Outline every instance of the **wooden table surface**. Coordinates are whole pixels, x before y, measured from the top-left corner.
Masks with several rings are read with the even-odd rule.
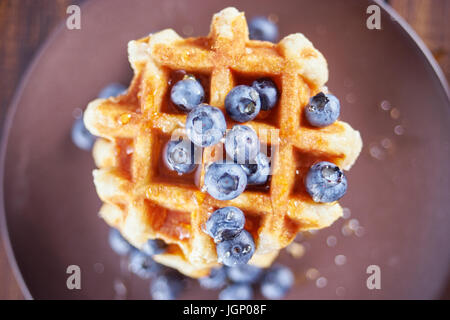
[[[36,51],[56,26],[67,16],[66,9],[71,4],[79,4],[85,0],[0,0],[0,129],[2,126],[6,112],[20,79]],[[387,2],[409,22],[430,49],[442,68],[448,80],[450,79],[450,0],[391,0]],[[22,295],[7,260],[3,244],[0,244],[0,299],[23,299]],[[443,298],[450,299],[450,289]]]

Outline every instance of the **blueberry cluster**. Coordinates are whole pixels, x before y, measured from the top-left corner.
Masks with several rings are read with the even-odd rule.
[[[164,149],[164,158],[168,168],[182,174],[189,173],[195,170],[197,161],[194,156],[197,149],[215,145],[223,140],[229,161],[221,161],[210,164],[206,169],[204,186],[206,191],[213,197],[219,200],[230,200],[239,196],[245,189],[247,185],[265,184],[268,179],[270,168],[270,162],[266,155],[260,151],[260,142],[256,133],[252,128],[244,125],[236,125],[226,133],[227,125],[225,117],[220,109],[203,103],[205,95],[200,82],[194,77],[190,75],[179,81],[172,87],[170,96],[172,101],[181,111],[188,112],[185,127],[188,141],[183,140],[169,141]],[[238,85],[229,92],[225,100],[225,108],[229,117],[238,122],[245,122],[254,119],[261,110],[269,110],[275,107],[279,99],[279,92],[274,82],[266,77],[253,82],[252,86]]]
[[[200,285],[206,289],[222,289],[219,294],[219,299],[224,300],[248,300],[253,299],[255,288],[259,287],[260,291],[265,298],[270,299],[281,299],[289,290],[293,286],[294,278],[292,273],[288,267],[277,264],[266,270],[247,264],[230,267],[226,267],[214,268],[208,276],[199,279]]]
[[[247,264],[239,264],[232,267],[228,266],[213,268],[209,275],[198,280],[201,287],[211,290],[222,289],[219,294],[219,300],[249,300],[253,298],[254,291],[258,286],[262,295],[268,299],[280,299],[286,294],[293,284],[293,274],[287,267],[277,264],[268,269],[263,269]],[[154,300],[172,300],[177,298],[183,290],[186,284],[186,278],[178,272],[157,263],[151,258],[155,254],[163,253],[167,245],[161,240],[150,240],[139,250],[132,246],[116,229],[112,228],[109,234],[109,243],[114,252],[120,255],[129,257],[128,269],[142,279],[151,279],[150,294]],[[210,232],[220,239],[229,239],[234,237],[243,227],[245,219],[239,209],[234,208],[229,211],[221,211],[219,215],[229,215],[230,219],[226,221],[226,227],[210,223]]]
[[[213,212],[206,222],[204,228],[205,232],[213,238],[216,244],[216,249],[218,257],[218,261],[227,266],[233,266],[246,264],[251,258],[255,250],[255,245],[252,236],[248,231],[244,230],[245,220],[245,214],[238,208],[229,206],[230,207],[221,208]]]
[[[157,239],[151,239],[146,242],[140,250],[131,245],[116,229],[112,228],[109,233],[109,243],[114,252],[122,256],[128,256],[128,270],[143,279],[152,279],[150,287],[150,293],[153,299],[158,300],[171,300],[176,299],[181,292],[184,286],[183,276],[172,269],[163,266],[154,261],[151,256],[165,252],[167,246],[164,241]]]
[[[129,270],[144,279],[154,278],[162,270],[162,266],[153,261],[152,256],[156,254],[162,253],[165,251],[166,245],[163,240],[148,240],[143,246],[142,250],[139,250],[133,246],[122,236],[118,230],[111,228],[109,235],[109,243],[114,252],[122,256],[129,256]]]
[[[183,79],[174,84],[170,92],[170,99],[174,105],[184,112],[188,112],[186,123],[186,133],[189,139],[170,140],[166,145],[163,154],[164,160],[168,168],[182,174],[191,173],[196,169],[198,161],[195,157],[199,148],[207,147],[218,143],[222,138],[226,131],[226,123],[225,118],[220,109],[203,103],[205,96],[205,92],[200,82],[193,75],[186,75]]]
[[[323,161],[315,164],[310,168],[306,176],[305,183],[306,189],[314,201],[323,203],[337,201],[344,195],[347,189],[347,180],[342,170],[333,163]],[[308,105],[305,109],[305,114],[308,121],[313,127],[324,127],[333,124],[339,116],[340,112],[340,103],[337,97],[331,94],[327,94],[320,92],[311,98]]]
[[[243,85],[239,85],[233,88],[225,98],[225,107],[228,114],[232,119],[238,122],[246,122],[254,119],[259,114],[260,110],[269,110],[276,106],[279,99],[279,93],[276,85],[270,78],[262,78],[254,81],[251,86]]]

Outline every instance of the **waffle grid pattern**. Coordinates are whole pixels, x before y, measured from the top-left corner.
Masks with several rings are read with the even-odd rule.
[[[329,160],[348,170],[361,150],[361,140],[358,132],[345,123],[339,121],[328,127],[320,129],[308,127],[301,112],[311,96],[317,93],[327,80],[328,73],[325,59],[302,34],[289,35],[278,44],[249,40],[245,16],[233,8],[227,8],[214,16],[209,37],[183,39],[170,29],[129,43],[129,56],[135,75],[127,93],[116,98],[92,101],[85,114],[85,124],[91,132],[100,137],[94,148],[94,158],[99,169],[94,171],[94,181],[99,195],[104,204],[99,214],[111,225],[118,228],[137,248],[150,238],[160,238],[171,244],[167,253],[155,256],[155,260],[175,268],[192,277],[204,276],[217,262],[214,242],[202,230],[202,226],[214,209],[226,206],[237,206],[246,213],[247,220],[246,227],[254,236],[257,249],[250,263],[268,267],[281,248],[289,244],[299,231],[326,227],[342,215],[342,210],[338,203],[315,204],[303,188],[303,178],[309,167],[316,161]],[[241,77],[252,79],[271,77],[277,84],[281,93],[280,101],[273,111],[246,123],[258,133],[276,131],[276,140],[272,134],[259,134],[260,142],[273,149],[272,172],[269,191],[247,190],[234,200],[220,201],[201,191],[206,166],[221,156],[222,145],[217,145],[203,149],[202,162],[195,177],[189,177],[191,183],[160,180],[162,142],[176,132],[183,133],[186,114],[164,112],[171,73],[178,70],[209,76],[209,104],[224,110],[224,101],[227,94],[238,82]],[[235,124],[227,118],[228,127]]]

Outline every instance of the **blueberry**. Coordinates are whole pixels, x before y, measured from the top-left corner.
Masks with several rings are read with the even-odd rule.
[[[208,276],[200,278],[199,277],[199,282],[202,287],[206,289],[218,289],[222,287],[226,284],[227,277],[225,269],[226,268],[220,267],[216,268],[213,268]]]
[[[129,260],[129,270],[133,273],[137,275],[141,278],[146,279],[156,276],[162,269],[161,265],[157,263],[149,256],[143,252],[136,249],[131,252]]]
[[[260,152],[255,158],[255,159],[252,163],[244,164],[240,164],[247,176],[247,185],[258,185],[266,183],[270,174],[270,161],[268,157],[264,153]]]
[[[127,89],[126,87],[119,83],[112,83],[102,89],[98,95],[98,98],[105,99],[112,97],[114,97],[125,93]]]
[[[194,144],[187,140],[181,138],[178,140],[171,140],[167,143],[163,155],[164,161],[168,168],[177,172],[180,174],[189,173],[193,171],[197,167],[195,159],[196,149]]]
[[[227,268],[227,274],[229,279],[234,282],[239,283],[248,283],[248,284],[256,282],[259,279],[263,272],[263,269],[247,264],[242,264],[244,265],[240,265],[233,267],[231,267]]]
[[[312,126],[318,127],[322,127],[327,126],[335,122],[339,116],[340,112],[340,102],[334,95],[330,94],[325,94],[321,92],[311,98],[308,105],[305,109],[306,118]]]
[[[152,281],[150,288],[151,295],[154,300],[173,300],[177,298],[181,292],[184,286],[184,282],[181,276],[174,271],[172,272],[168,272],[165,274],[161,275]]]
[[[274,42],[277,41],[278,35],[278,27],[272,22],[265,17],[254,17],[249,23],[249,38],[253,40],[257,40]]]
[[[259,152],[260,148],[260,143],[257,135],[255,131],[249,127],[244,125],[235,125],[232,129],[227,132],[226,137],[225,146],[226,152],[230,158],[232,158],[235,163],[242,164],[248,163],[256,157]]]
[[[216,199],[221,200],[230,200],[236,198],[244,191],[247,184],[247,177],[243,169],[238,164],[230,163],[213,163],[207,167],[205,177],[205,182],[204,182],[207,192]]]
[[[257,90],[259,94],[261,102],[261,109],[266,111],[271,109],[277,104],[279,97],[278,89],[275,83],[271,79],[267,78],[262,78],[253,82],[252,87]]]
[[[152,256],[156,254],[160,254],[166,251],[167,245],[163,240],[159,239],[149,239],[142,247],[142,251],[146,254],[150,256]]]
[[[216,248],[219,262],[223,263],[225,265],[230,267],[238,265],[245,264],[250,260],[254,253],[255,249],[255,245],[252,237],[248,231],[244,230],[234,237],[234,238],[217,243]]]
[[[294,277],[290,269],[284,266],[280,265],[275,265],[266,273],[261,283],[261,293],[268,299],[281,299],[287,292],[292,286],[294,282]]]
[[[222,300],[251,300],[253,297],[253,291],[251,287],[251,286],[244,284],[232,284],[227,287],[219,293],[219,299]]]
[[[109,236],[108,238],[110,246],[113,250],[116,253],[123,256],[129,254],[134,247],[123,237],[117,229],[111,228],[109,232]]]
[[[341,198],[345,193],[347,189],[347,180],[342,170],[334,164],[329,162],[324,161],[315,164],[310,168],[306,176],[305,184],[307,191],[315,202],[332,202]]]
[[[79,117],[81,118],[76,119],[73,125],[71,133],[71,137],[74,144],[79,148],[85,150],[91,150],[93,146],[96,139],[96,137],[89,132],[85,126],[83,121],[83,117]]]
[[[239,122],[244,122],[252,120],[257,116],[260,111],[261,105],[261,101],[257,90],[249,86],[244,85],[240,85],[233,88],[228,94],[225,99],[225,107],[227,112],[232,119]]]
[[[213,212],[206,222],[205,225],[205,231],[213,238],[215,242],[219,242],[233,238],[236,235],[243,230],[245,223],[245,216],[243,212],[238,208],[229,206],[230,207],[221,208]]]
[[[226,131],[226,123],[225,118],[220,109],[207,105],[199,105],[188,114],[186,122],[186,129],[189,139],[198,146],[205,147],[213,145],[219,142],[223,137]]]
[[[205,94],[204,90],[199,81],[197,81],[193,76],[186,76],[183,80],[179,81],[172,87],[171,92],[171,99],[174,104],[183,111],[189,112],[194,108],[203,102]]]

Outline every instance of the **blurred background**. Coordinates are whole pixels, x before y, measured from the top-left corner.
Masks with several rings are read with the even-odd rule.
[[[66,10],[69,5],[82,3],[90,0],[0,0],[0,128],[1,130],[10,103],[20,79],[36,52],[52,31],[67,17]],[[450,0],[391,0],[386,2],[394,8],[415,30],[429,48],[440,65],[448,81],[450,77]],[[0,246],[0,299],[23,299],[22,295],[7,260],[3,243]],[[446,299],[450,299],[450,289],[447,289]]]

